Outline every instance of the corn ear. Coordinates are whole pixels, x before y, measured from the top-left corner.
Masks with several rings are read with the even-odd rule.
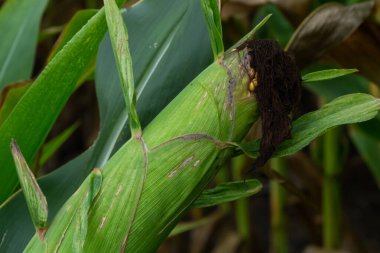
[[[154,252],[206,186],[218,170],[219,166],[232,155],[234,147],[229,143],[239,141],[247,134],[248,130],[258,117],[256,100],[248,88],[249,80],[248,71],[250,67],[247,49],[243,48],[229,53],[211,65],[194,80],[145,128],[141,139],[134,137],[120,148],[104,167],[102,187],[98,196],[90,208],[88,218],[88,230],[82,252]],[[47,233],[46,238],[49,248],[48,252],[70,252],[75,228],[69,225],[77,205],[81,202],[78,194],[72,196],[57,215]],[[25,252],[39,252],[38,242],[34,237]],[[138,177],[137,173],[146,170],[146,178]],[[78,190],[83,191],[84,185]],[[142,195],[140,188],[143,184]],[[71,210],[69,214],[66,209]]]
[[[30,214],[39,239],[43,241],[47,226],[48,212],[48,207],[46,199],[39,186],[37,182],[35,177],[31,171],[22,154],[20,149],[15,140],[12,140],[10,145],[12,154],[15,162],[16,168],[21,186],[23,191]]]

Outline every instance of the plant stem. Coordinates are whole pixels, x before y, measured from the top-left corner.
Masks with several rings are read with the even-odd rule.
[[[286,192],[284,188],[277,182],[271,179],[270,186],[270,194],[271,216],[271,239],[272,237],[271,245],[271,252],[282,253],[288,253],[288,244],[286,228],[286,216],[284,211],[286,202]],[[287,172],[287,168],[284,159],[280,158],[273,158],[271,161],[271,166],[274,170],[280,174],[285,177]]]
[[[339,249],[341,244],[341,205],[340,182],[339,178],[342,170],[341,162],[339,158],[339,139],[341,135],[341,128],[335,128],[326,132],[324,136],[324,169],[322,210],[323,220],[323,245],[325,249],[332,250]]]

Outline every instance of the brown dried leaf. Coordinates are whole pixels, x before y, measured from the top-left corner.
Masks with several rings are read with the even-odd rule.
[[[317,9],[307,17],[297,29],[290,41],[287,47],[287,50],[295,55],[297,63],[301,68],[311,62],[316,60],[325,54],[329,49],[338,45],[349,37],[361,24],[369,15],[374,5],[374,2],[370,1],[363,3],[347,6],[335,3],[329,3],[322,6]]]
[[[366,22],[358,28],[348,39],[338,46],[333,48],[329,53],[336,61],[344,67],[354,67],[359,69],[360,73],[361,74],[378,85],[380,85],[380,46],[380,27],[368,22]]]

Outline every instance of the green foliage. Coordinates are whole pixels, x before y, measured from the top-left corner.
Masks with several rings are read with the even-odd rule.
[[[9,149],[9,145],[11,138],[16,138],[20,146],[27,161],[31,161],[43,142],[67,100],[74,90],[76,84],[88,63],[96,53],[98,45],[103,37],[106,30],[104,11],[100,11],[79,31],[61,51],[57,54],[34,82],[32,86],[16,105],[12,112],[0,127],[0,151],[3,155],[0,158],[0,162],[2,166],[0,181],[1,186],[0,193],[0,201],[3,201],[10,196],[17,186],[17,178],[11,158]],[[81,58],[76,56],[81,54]]]
[[[42,146],[41,155],[36,157],[37,161],[37,167],[39,167],[46,163],[49,158],[62,146],[64,142],[66,142],[68,138],[70,138],[73,133],[77,130],[79,126],[79,125],[78,121],[72,125],[59,134],[51,140],[47,142]]]
[[[330,69],[328,70],[324,70],[307,74],[303,76],[303,81],[306,82],[312,82],[328,80],[332,79],[346,75],[357,72],[359,70],[355,69]]]
[[[323,106],[322,108],[314,112],[309,113],[302,116],[293,123],[292,134],[292,138],[283,142],[277,149],[274,156],[279,157],[293,154],[305,147],[313,140],[324,133],[328,129],[338,125],[349,124],[366,121],[375,117],[380,107],[380,100],[367,94],[353,94],[340,97]],[[258,140],[253,142],[241,143],[237,144],[246,154],[252,157],[257,157],[259,146]]]
[[[123,19],[117,6],[114,0],[104,0],[105,6],[107,23],[112,45],[113,50],[117,63],[117,67],[126,105],[128,116],[130,122],[131,132],[134,137],[141,136],[141,127],[136,110],[136,97],[133,73],[132,62],[128,42],[128,34]]]
[[[369,14],[373,3],[364,3],[347,7],[337,4],[329,4],[318,9],[305,20],[289,40],[292,30],[291,25],[275,5],[266,5],[257,12],[255,22],[267,15],[255,28],[223,55],[222,26],[217,1],[192,1],[146,0],[123,12],[118,9],[124,1],[104,0],[106,8],[99,11],[85,10],[76,14],[65,28],[50,55],[47,65],[32,85],[9,86],[2,96],[0,111],[0,185],[0,251],[13,252],[88,252],[100,251],[153,252],[162,243],[190,207],[207,207],[248,197],[260,191],[262,184],[255,179],[222,183],[212,189],[204,190],[221,166],[232,156],[243,152],[252,157],[258,157],[259,141],[246,142],[242,139],[259,116],[255,97],[246,88],[250,79],[245,42],[254,36],[274,38],[294,54],[300,66],[305,66],[315,61],[352,34]],[[340,125],[371,121],[351,127],[350,136],[379,183],[378,156],[379,146],[377,114],[380,108],[379,99],[368,94],[368,81],[357,76],[343,76],[352,73],[357,69],[330,69],[304,75],[305,86],[327,101],[333,100],[315,111],[302,116],[293,123],[292,138],[278,146],[275,156],[285,156],[296,153],[327,131],[324,144],[325,176],[338,177],[345,157],[334,151],[340,147],[337,136],[330,129]],[[47,135],[65,104],[78,85],[92,75],[95,56],[102,39],[97,58],[95,77],[101,120],[100,133],[94,145],[81,155],[54,172],[36,181],[27,164],[34,160]],[[26,12],[26,1],[21,0],[18,6],[14,0],[9,0],[0,11],[0,32],[5,24],[12,26],[0,51],[0,88],[13,81],[30,78],[38,32],[37,28],[46,2],[39,1],[37,13]],[[327,248],[338,248],[340,239],[340,225],[330,218],[339,209],[340,189],[336,182],[324,177],[324,217],[324,235]],[[44,147],[40,161],[44,162],[75,129],[76,124]],[[215,220],[218,215],[180,226],[171,234],[184,232]],[[33,228],[29,222],[22,191],[25,195],[34,225],[39,233],[33,237]],[[13,165],[9,144],[12,138],[16,138],[24,153],[25,159],[14,143],[11,148],[17,166]],[[49,204],[49,228],[45,236],[47,221],[47,203],[38,183],[46,194]],[[274,19],[262,30],[258,31],[270,17],[274,12]],[[23,190],[13,194],[18,185],[17,174]],[[212,51],[216,61],[205,69],[211,58]],[[286,238],[280,236],[281,245],[286,245]],[[20,51],[28,49],[33,51],[20,55]],[[26,70],[15,74],[13,68]],[[18,57],[21,61],[11,65]],[[109,33],[103,41],[108,26]],[[353,22],[345,22],[347,16]],[[282,183],[289,183],[284,177]],[[340,80],[330,80],[342,76]],[[187,83],[191,83],[180,93]]]
[[[214,56],[214,60],[216,60],[223,54],[224,50],[222,27],[220,14],[220,9],[218,5],[217,0],[200,0],[201,4],[207,25],[208,30],[212,49],[213,51]]]
[[[0,32],[1,36],[0,59],[0,91],[8,84],[23,80],[30,79],[32,71],[35,53],[36,53],[37,39],[40,22],[43,12],[48,2],[47,0],[38,0],[34,1],[26,0],[7,0],[0,10]],[[0,203],[2,199],[0,196]]]
[[[233,201],[242,198],[248,197],[259,192],[262,188],[262,184],[256,179],[251,179],[253,180],[240,181],[223,183],[219,185],[214,188],[203,191],[203,192],[192,205],[192,207],[200,208],[212,206],[221,204],[227,202]]]
[[[186,4],[169,0],[155,1],[147,0],[128,11],[128,17],[124,12],[124,19],[129,28],[130,45],[132,59],[134,59],[134,76],[136,81],[139,116],[143,125],[147,125],[158,112],[191,80],[211,62],[212,54],[199,3],[190,0]],[[95,166],[102,167],[112,154],[118,150],[129,138],[129,126],[124,126],[127,120],[127,115],[125,111],[125,103],[120,86],[116,67],[110,41],[107,37],[102,43],[99,50],[96,73],[96,86],[98,96],[101,122],[99,136],[93,147],[56,171],[40,179],[39,182],[49,202],[49,220],[52,220],[65,201],[71,196]],[[23,198],[20,194],[16,194],[9,202],[0,208],[0,234],[6,234],[6,239],[1,246],[1,250],[13,252],[18,252],[23,250],[33,234],[33,226],[27,225],[30,219]],[[173,15],[166,15],[168,10]]]

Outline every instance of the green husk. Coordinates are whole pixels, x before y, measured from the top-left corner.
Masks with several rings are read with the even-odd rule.
[[[248,52],[244,49],[227,54],[224,59],[214,63],[203,72],[180,93],[150,124],[142,133],[146,144],[147,164],[147,173],[142,194],[135,215],[124,213],[131,203],[129,198],[139,190],[133,188],[135,170],[143,169],[141,146],[135,138],[126,143],[111,159],[104,168],[102,189],[89,211],[87,236],[84,245],[84,252],[121,252],[153,252],[167,236],[187,209],[198,196],[218,170],[218,166],[227,158],[231,156],[233,148],[228,142],[241,140],[258,116],[256,100],[247,90],[248,78],[246,71],[249,67],[244,59]],[[57,215],[52,225],[48,230],[46,236],[50,251],[59,246],[56,252],[66,252],[71,249],[74,231],[69,225],[63,237],[56,235],[63,233],[60,229],[68,223],[67,213],[62,210],[78,204],[78,196],[73,195]],[[33,238],[25,252],[37,252],[40,248],[39,241]],[[128,225],[131,219],[134,215],[132,228],[128,229]]]
[[[99,193],[102,183],[102,178],[101,169],[95,168],[82,184],[80,188],[76,191],[60,210],[56,217],[48,229],[43,241],[38,240],[35,235],[24,251],[25,252],[82,252],[85,241],[88,231],[88,214],[94,200]]]
[[[14,159],[18,176],[20,181],[21,187],[24,193],[25,198],[33,223],[36,229],[36,233],[40,241],[42,241],[46,232],[48,215],[48,207],[46,199],[39,186],[35,178],[23,156],[20,149],[15,140],[12,140],[10,145],[12,154]]]

